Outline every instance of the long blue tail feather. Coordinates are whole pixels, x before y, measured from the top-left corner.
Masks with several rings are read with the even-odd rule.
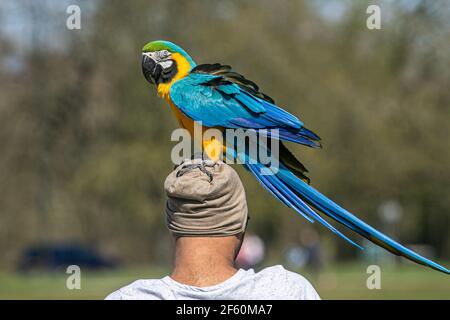
[[[375,229],[346,210],[294,175],[288,168],[281,164],[276,174],[270,175],[263,175],[261,170],[269,168],[261,163],[250,163],[245,160],[245,166],[267,190],[286,205],[305,217],[309,222],[317,221],[353,245],[361,249],[364,249],[331,225],[313,210],[313,208],[333,219],[359,234],[374,243],[397,255],[402,256],[412,261],[429,267],[450,275],[450,270],[424,257],[409,249]]]
[[[283,182],[277,175],[263,175],[262,170],[267,167],[260,163],[254,163],[250,161],[248,155],[241,155],[238,157],[245,163],[245,167],[252,173],[263,186],[267,190],[278,199],[301,215],[306,219],[311,222],[317,221],[328,228],[333,232],[337,234],[356,247],[360,249],[365,249],[354,242],[330,224],[305,203],[305,202],[286,185]],[[233,152],[232,149],[228,149]]]
[[[274,194],[271,190],[275,189],[277,192],[282,194],[284,198],[287,198],[288,203],[287,205],[301,215],[311,222],[317,221],[328,228],[333,232],[337,234],[351,244],[360,249],[365,249],[357,244],[342,233],[330,224],[312,209],[301,199],[281,181],[277,175],[262,175],[260,170],[264,168],[264,166],[260,164],[246,164],[246,168],[248,168],[266,188],[266,189],[270,189],[271,193]]]

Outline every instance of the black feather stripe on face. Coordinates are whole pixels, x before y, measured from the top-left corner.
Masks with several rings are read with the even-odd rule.
[[[157,84],[164,83],[169,83],[175,77],[178,72],[177,63],[173,60],[169,60],[172,62],[170,66],[164,68],[159,64],[158,64],[157,68],[159,68],[159,73],[157,78],[156,81]]]

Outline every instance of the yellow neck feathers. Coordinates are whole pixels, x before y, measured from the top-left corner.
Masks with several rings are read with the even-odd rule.
[[[171,81],[167,83],[162,83],[158,84],[157,88],[158,96],[159,96],[167,100],[169,100],[170,87],[171,87],[173,83],[187,76],[191,68],[191,67],[188,61],[181,54],[177,53],[172,53],[171,57],[175,62],[177,65],[177,73]]]

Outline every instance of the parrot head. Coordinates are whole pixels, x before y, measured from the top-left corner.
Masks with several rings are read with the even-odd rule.
[[[157,86],[170,84],[177,80],[182,78],[187,75],[192,68],[196,65],[192,58],[180,47],[168,41],[163,41],[159,40],[150,42],[145,45],[142,50],[142,70],[145,78],[148,82]]]

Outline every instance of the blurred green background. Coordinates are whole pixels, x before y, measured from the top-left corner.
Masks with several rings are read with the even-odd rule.
[[[170,40],[182,46],[198,63],[219,62],[232,65],[236,70],[255,82],[281,106],[296,115],[323,138],[323,150],[289,145],[309,170],[312,185],[369,223],[448,267],[450,257],[450,4],[446,1],[254,1],[160,0],[109,1],[5,0],[0,5],[0,298],[102,298],[112,290],[141,277],[163,276],[171,269],[172,242],[164,225],[163,212],[164,204],[163,181],[172,168],[170,134],[177,124],[166,104],[145,81],[140,70],[140,50],[146,42],[158,39]],[[251,216],[250,231],[264,239],[267,255],[261,266],[282,263],[288,268],[286,249],[301,244],[301,232],[313,230],[319,234],[322,265],[320,269],[294,269],[308,276],[323,298],[450,298],[450,283],[444,274],[380,254],[362,253],[320,226],[312,225],[268,195],[247,172],[237,167],[246,188]],[[118,261],[121,267],[113,271],[83,272],[82,290],[66,290],[64,271],[23,274],[16,271],[25,250],[33,246],[56,243],[80,243]],[[380,264],[383,277],[381,290],[368,290],[365,285],[368,264]],[[368,4],[378,4],[381,9],[381,30],[369,30],[366,26]],[[68,30],[66,7],[76,3],[81,9],[81,30]]]

